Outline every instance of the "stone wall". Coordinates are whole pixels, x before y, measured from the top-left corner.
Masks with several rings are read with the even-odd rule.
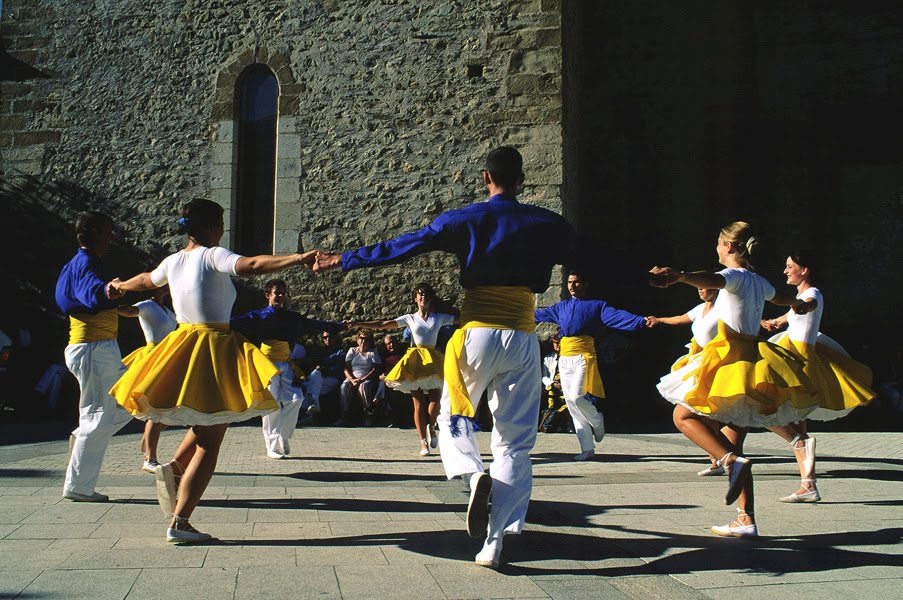
[[[55,250],[36,257],[44,272],[37,276],[23,265],[10,265],[20,290],[33,290],[51,307],[51,283],[64,255],[74,247],[68,225],[77,211],[90,206],[110,213],[117,221],[123,276],[151,264],[181,244],[172,235],[179,205],[194,197],[210,197],[231,210],[235,196],[235,83],[243,68],[256,62],[269,66],[280,84],[276,198],[276,252],[291,252],[298,246],[339,250],[375,242],[425,225],[442,211],[484,198],[478,174],[487,151],[500,144],[517,145],[525,156],[528,186],[522,198],[560,212],[562,173],[560,5],[554,0],[453,0],[437,3],[396,0],[346,1],[133,0],[60,3],[55,0],[8,0],[3,4],[0,39],[20,69],[0,85],[0,169],[11,216],[37,219],[44,231],[19,232],[25,245],[30,235],[48,239]],[[288,274],[296,306],[324,317],[392,317],[408,309],[409,288],[415,280],[433,281],[441,294],[455,301],[460,293],[453,261],[447,256],[427,255],[402,267],[321,276],[302,272]]]

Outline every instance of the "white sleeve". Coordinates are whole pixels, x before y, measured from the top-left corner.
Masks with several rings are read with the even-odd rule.
[[[205,260],[209,268],[218,272],[233,275],[237,275],[235,270],[237,262],[242,256],[221,247],[214,247],[208,249],[205,255]]]
[[[455,319],[454,315],[442,313],[438,313],[440,314],[436,315],[440,317],[439,322],[439,327],[453,324]]]
[[[353,358],[356,348],[352,347],[346,352],[345,359],[345,363],[350,362],[354,359]]]
[[[153,284],[158,287],[162,287],[168,283],[168,264],[171,262],[173,254],[163,260],[157,268],[152,271],[150,277]]]
[[[743,277],[742,273],[737,269],[731,268],[727,268],[717,272],[724,277],[725,281],[724,289],[728,292],[734,292],[742,281]]]
[[[821,302],[821,296],[820,291],[816,288],[810,287],[798,296],[798,298],[805,301],[814,300],[819,303]]]
[[[686,316],[693,322],[702,317],[703,309],[704,311],[705,303],[696,306],[692,309],[686,313]]]
[[[411,316],[406,314],[396,318],[395,320],[398,328],[409,327],[409,320]]]

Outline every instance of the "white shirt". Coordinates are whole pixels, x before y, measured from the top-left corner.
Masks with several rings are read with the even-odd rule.
[[[697,344],[701,347],[709,343],[717,334],[717,327],[718,319],[717,312],[713,306],[706,314],[702,314],[706,304],[704,303],[698,305],[685,314],[691,321],[691,329]]]
[[[151,274],[151,280],[157,287],[169,283],[174,309],[179,323],[195,324],[212,323],[229,323],[232,307],[236,297],[236,290],[229,276],[236,275],[235,266],[241,256],[221,247],[198,247],[190,251],[183,250],[167,257],[161,263]]]
[[[762,277],[744,268],[727,268],[718,272],[725,278],[725,286],[718,295],[712,310],[717,313],[717,318],[722,321],[735,332],[745,335],[757,336],[759,331],[764,302],[773,298],[775,294],[773,286]]]
[[[787,334],[790,340],[798,342],[802,342],[811,345],[815,345],[818,337],[820,322],[823,312],[823,297],[818,289],[814,287],[811,287],[800,294],[796,297],[805,301],[816,300],[818,306],[812,311],[803,315],[799,315],[791,310],[787,316],[787,321],[788,325]]]
[[[399,328],[408,327],[411,333],[413,343],[418,346],[428,346],[435,347],[441,327],[454,323],[455,316],[448,314],[431,312],[425,321],[418,312],[408,314],[395,319]]]
[[[357,347],[351,347],[346,354],[345,363],[351,362],[351,374],[356,378],[360,377],[366,374],[377,364],[382,364],[382,360],[378,352],[372,351],[361,353]]]
[[[177,327],[177,324],[174,312],[167,307],[163,306],[152,300],[148,299],[137,303],[133,306],[138,309],[139,313],[138,319],[147,343],[158,343]]]

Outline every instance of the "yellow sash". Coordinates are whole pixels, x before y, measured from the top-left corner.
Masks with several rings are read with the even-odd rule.
[[[444,369],[446,386],[449,388],[452,436],[458,437],[462,432],[461,418],[470,422],[474,430],[480,430],[474,418],[474,409],[459,366],[463,353],[466,330],[473,328],[486,328],[521,331],[527,333],[533,332],[535,326],[534,315],[534,296],[528,287],[485,286],[466,290],[462,305],[461,316],[462,327],[453,334],[447,346]]]
[[[109,309],[93,315],[85,314],[76,314],[70,315],[70,333],[69,344],[86,343],[105,340],[115,340],[118,333],[118,314],[116,309]]]
[[[263,354],[272,361],[277,362],[288,362],[291,354],[291,350],[288,342],[277,340],[267,340],[262,343],[260,347]]]
[[[600,399],[605,397],[604,389],[598,367],[594,341],[591,336],[567,336],[560,339],[560,356],[576,356],[583,355],[586,366],[584,384],[585,393]]]

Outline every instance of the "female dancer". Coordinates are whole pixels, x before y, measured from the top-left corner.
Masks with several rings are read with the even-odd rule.
[[[124,282],[114,279],[113,286],[122,292],[149,290],[169,284],[179,326],[149,353],[135,362],[110,392],[122,406],[135,416],[171,425],[186,425],[190,427],[172,461],[156,468],[158,499],[165,515],[172,516],[167,533],[167,541],[178,543],[196,543],[212,539],[209,534],[199,532],[190,525],[189,518],[213,475],[220,447],[228,424],[272,412],[278,406],[266,386],[278,370],[258,349],[241,336],[228,330],[229,317],[236,294],[230,275],[246,276],[279,271],[295,265],[311,265],[314,252],[281,256],[244,257],[217,246],[224,232],[222,207],[210,200],[194,200],[186,206],[178,223],[178,232],[188,235],[185,249],[166,258],[153,272],[140,274]],[[175,485],[179,475],[182,484]]]
[[[174,312],[164,303],[169,294],[167,285],[154,290],[151,298],[137,303],[131,306],[121,306],[117,309],[120,316],[138,318],[147,344],[122,359],[123,364],[128,367],[134,362],[149,353],[155,345],[164,339],[168,334],[176,329],[177,323]],[[155,473],[156,468],[159,464],[157,460],[157,448],[160,435],[165,426],[161,423],[156,423],[147,419],[141,442],[141,448],[144,455],[143,470],[151,474]]]
[[[725,501],[729,505],[739,498],[738,518],[728,525],[712,527],[712,532],[718,535],[738,537],[756,537],[758,533],[755,521],[751,461],[742,456],[742,448],[704,422],[708,418],[726,423],[738,433],[748,426],[781,426],[801,420],[815,405],[811,384],[803,372],[802,362],[782,349],[766,343],[756,343],[764,301],[791,306],[802,313],[811,308],[799,300],[777,291],[763,278],[750,271],[750,258],[759,242],[746,222],[735,222],[721,229],[716,248],[719,262],[727,268],[716,273],[704,272],[685,273],[666,268],[652,268],[652,284],[663,288],[680,281],[698,288],[721,289],[713,307],[719,320],[718,334],[683,367],[663,377],[658,386],[660,394],[675,405],[673,417],[678,430],[711,455],[720,457],[719,462],[729,474],[729,483]]]
[[[352,325],[378,329],[409,328],[414,345],[408,349],[405,355],[385,377],[385,384],[394,389],[411,394],[414,408],[414,421],[421,444],[420,456],[430,455],[430,448],[438,447],[438,437],[435,430],[443,381],[444,354],[435,348],[441,327],[457,322],[457,317],[451,314],[432,311],[437,295],[428,283],[419,283],[412,289],[412,300],[417,308],[417,312],[401,316],[393,320],[379,321],[353,322]]]
[[[683,315],[668,317],[660,317],[650,316],[646,317],[647,327],[654,327],[660,324],[672,326],[690,325],[693,336],[687,347],[689,352],[677,360],[671,367],[671,371],[675,371],[686,365],[692,356],[701,351],[703,347],[718,334],[718,323],[717,312],[712,310],[719,291],[715,289],[699,288],[698,294],[702,302]],[[723,475],[725,471],[714,456],[709,455],[710,465],[696,474],[700,476],[710,476]],[[720,429],[721,425],[715,421],[707,420],[708,424]]]
[[[868,403],[876,395],[870,388],[872,377],[868,367],[851,359],[844,349],[833,340],[818,331],[824,307],[822,294],[811,282],[815,259],[809,252],[795,252],[787,257],[784,272],[788,284],[796,286],[798,299],[810,307],[810,312],[801,315],[791,311],[780,317],[761,322],[767,331],[776,331],[787,324],[787,332],[773,336],[769,341],[795,354],[805,362],[804,370],[817,389],[818,407],[806,416],[810,419],[831,420],[845,415],[858,406]],[[777,431],[792,447],[801,472],[801,487],[795,492],[779,499],[783,502],[794,503],[818,502],[821,498],[816,484],[815,467],[815,438],[807,436],[805,420],[792,425],[794,436],[785,431]]]

